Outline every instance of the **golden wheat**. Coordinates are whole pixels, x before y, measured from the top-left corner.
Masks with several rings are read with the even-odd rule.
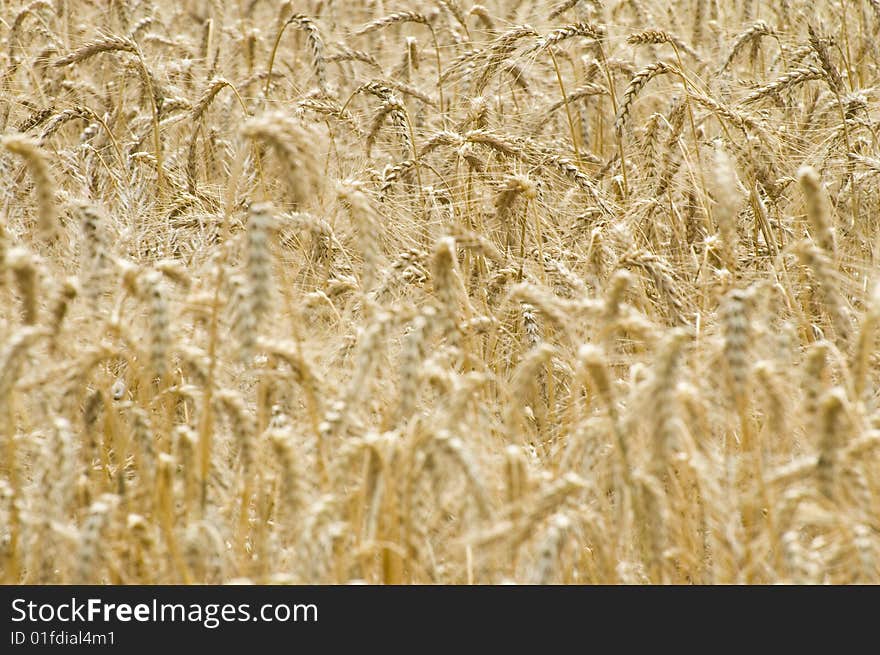
[[[74,21],[50,2],[13,0],[0,45],[0,179],[0,580],[7,583],[655,583],[878,583],[880,362],[877,352],[880,153],[876,142],[879,2],[848,13],[832,2],[732,3],[675,0],[665,12],[656,3],[417,0],[407,3],[280,3],[142,3],[82,4]]]

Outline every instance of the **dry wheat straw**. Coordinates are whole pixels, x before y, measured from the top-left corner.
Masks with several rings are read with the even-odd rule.
[[[622,132],[623,128],[629,117],[631,106],[640,92],[649,81],[655,77],[662,75],[673,73],[676,71],[673,67],[662,62],[655,62],[639,71],[631,80],[621,99],[617,115],[614,123],[615,129],[618,133]]]
[[[739,53],[747,46],[752,46],[764,36],[768,36],[778,38],[776,30],[765,21],[759,20],[754,23],[737,35],[734,40],[730,51],[727,57],[717,73],[722,74],[732,63]]]
[[[808,65],[789,71],[775,80],[759,87],[742,99],[742,104],[750,104],[762,99],[778,94],[795,86],[813,80],[824,79],[826,74],[819,67]]]
[[[23,310],[23,321],[25,325],[34,326],[37,322],[38,300],[38,269],[32,254],[24,248],[15,248],[6,253],[5,264],[12,273],[16,289],[21,299]]]
[[[810,233],[817,245],[825,251],[832,258],[835,252],[832,216],[830,201],[818,173],[812,167],[802,167],[798,172],[798,178],[806,200],[806,207]]]

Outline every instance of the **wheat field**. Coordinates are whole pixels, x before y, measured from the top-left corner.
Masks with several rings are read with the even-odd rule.
[[[0,14],[0,581],[10,583],[728,584],[880,583],[880,360],[875,348],[880,317],[880,142],[880,3],[875,0],[673,0],[482,0],[302,0],[12,0]]]

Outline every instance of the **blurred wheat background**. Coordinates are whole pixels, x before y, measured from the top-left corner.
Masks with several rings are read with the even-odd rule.
[[[880,368],[875,347],[878,328],[880,1],[708,0],[501,1],[37,0],[5,2],[0,20],[0,577],[6,583],[810,583],[880,583]]]

